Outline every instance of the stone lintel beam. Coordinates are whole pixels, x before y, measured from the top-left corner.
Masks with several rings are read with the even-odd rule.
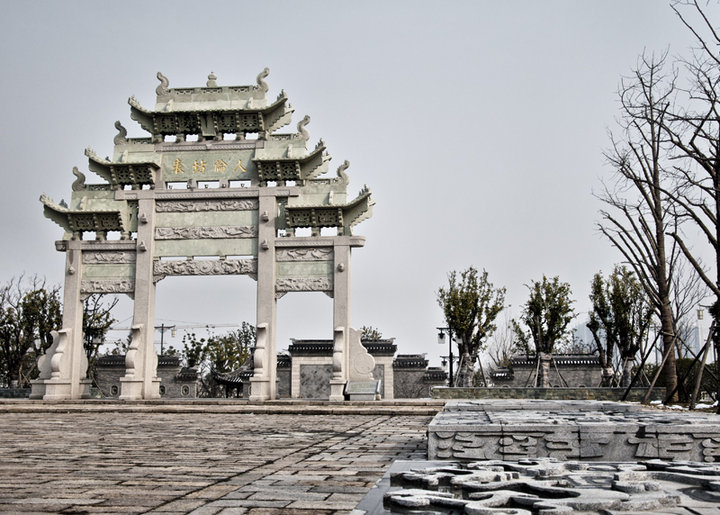
[[[290,247],[332,247],[335,245],[347,245],[354,248],[364,246],[366,239],[364,236],[322,236],[318,237],[284,237],[275,239],[275,248]]]
[[[135,251],[137,246],[137,242],[133,240],[107,240],[103,241],[85,240],[57,240],[55,243],[56,251],[65,252],[70,248],[78,248],[86,252],[89,251]]]
[[[201,200],[218,199],[241,198],[256,198],[260,196],[272,196],[282,198],[300,196],[300,187],[294,187],[262,188],[254,188],[215,188],[188,190],[120,190],[115,192],[115,200],[140,200],[144,199],[167,200]]]

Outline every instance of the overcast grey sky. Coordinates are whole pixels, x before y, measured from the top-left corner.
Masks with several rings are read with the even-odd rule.
[[[445,348],[437,345],[435,327],[443,323],[435,295],[450,270],[474,266],[488,270],[492,282],[508,288],[508,300],[516,313],[528,294],[524,285],[547,274],[571,283],[578,313],[587,312],[589,283],[597,270],[608,271],[621,257],[595,230],[599,204],[591,194],[608,171],[601,158],[617,113],[616,91],[621,75],[628,74],[643,50],[684,54],[693,42],[664,0],[545,1],[277,1],[151,2],[43,1],[4,1],[0,35],[0,87],[3,134],[0,143],[4,187],[0,193],[4,243],[0,258],[0,281],[23,273],[44,275],[52,283],[61,283],[64,255],[53,250],[62,230],[44,217],[38,197],[44,192],[57,201],[70,197],[73,165],[87,171],[86,146],[103,156],[112,154],[113,122],[119,119],[134,137],[145,135],[130,118],[127,98],[133,94],[147,109],[154,106],[158,70],[169,78],[171,87],[202,86],[212,70],[221,86],[251,84],[266,65],[272,99],[284,88],[296,112],[291,128],[307,113],[312,146],[323,137],[333,158],[331,171],[348,159],[352,195],[367,183],[377,201],[373,218],[355,228],[368,242],[353,254],[353,324],[377,326],[386,337],[395,337],[401,353],[427,352],[435,365]],[[185,324],[254,322],[254,282],[247,277],[215,278],[168,278],[158,283],[157,322]],[[287,295],[279,301],[279,349],[287,347],[289,337],[332,337],[331,300],[320,293]],[[124,302],[118,318],[129,316],[129,302]],[[101,182],[89,172],[87,182]]]

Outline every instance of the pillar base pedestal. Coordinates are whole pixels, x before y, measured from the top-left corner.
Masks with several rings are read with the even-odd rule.
[[[144,394],[143,390],[145,385],[143,380],[139,379],[122,377],[120,378],[121,388],[120,400],[142,400],[159,399],[160,397],[159,391],[160,379],[154,377],[150,382],[150,391]]]
[[[31,381],[32,387],[31,393],[29,398],[35,400],[46,400],[50,401],[59,400],[85,399],[90,398],[90,391],[91,381],[87,379],[80,380],[78,390],[73,396],[72,383],[69,379],[38,379]]]
[[[255,378],[254,377],[250,379],[251,390],[250,391],[249,400],[255,402],[262,402],[270,400],[270,383],[269,379]]]
[[[330,388],[331,390],[329,400],[331,402],[344,402],[345,400],[344,391],[346,382],[342,380],[334,380],[334,379],[330,381]]]

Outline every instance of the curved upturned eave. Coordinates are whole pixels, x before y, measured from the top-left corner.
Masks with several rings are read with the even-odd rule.
[[[140,180],[133,183],[118,182],[113,173],[113,167],[120,168],[134,168],[138,169],[144,166],[149,167],[156,171],[161,168],[154,162],[132,162],[122,163],[112,162],[99,157],[89,148],[84,152],[88,159],[88,168],[95,173],[104,179],[110,184],[114,186],[122,186],[126,184],[155,184],[155,178],[151,176],[149,180]]]
[[[341,205],[311,205],[285,206],[286,216],[286,225],[291,228],[310,227],[325,227],[328,225],[299,225],[291,222],[291,215],[293,211],[303,211],[312,210],[316,212],[331,211],[335,211],[340,210],[341,214],[340,219],[342,227],[346,228],[349,236],[351,232],[351,228],[372,216],[372,208],[375,203],[371,196],[370,190],[365,187],[361,191],[357,197],[348,203]]]
[[[39,199],[44,205],[44,216],[54,222],[61,227],[67,232],[76,232],[71,219],[74,216],[81,216],[114,215],[118,223],[116,227],[98,227],[97,225],[92,229],[86,230],[101,231],[111,230],[125,231],[125,224],[122,214],[119,210],[99,210],[95,211],[77,210],[71,210],[54,202],[43,193]]]
[[[44,194],[42,194],[39,199],[43,204],[43,215],[58,225],[67,232],[71,232],[67,213],[70,210],[57,204]]]

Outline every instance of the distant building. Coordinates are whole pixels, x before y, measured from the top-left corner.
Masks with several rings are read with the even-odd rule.
[[[197,369],[182,367],[180,358],[176,356],[158,356],[157,375],[161,379],[160,388],[160,397],[175,398],[197,398]],[[125,355],[111,355],[96,358],[94,366],[95,383],[98,389],[98,393],[101,397],[118,398],[121,390],[120,378],[125,375]]]
[[[293,339],[287,354],[278,354],[277,365],[277,384],[278,398],[292,398],[325,400],[329,398],[332,372],[333,344],[332,340]],[[375,341],[362,341],[363,345],[375,360],[374,379],[381,382],[381,399],[430,397],[430,391],[433,386],[443,386],[448,378],[442,369],[429,367],[424,355],[395,355],[397,348],[393,338]],[[251,361],[239,369],[227,374],[215,374],[215,380],[229,391],[242,391],[243,398],[249,396],[250,379],[253,373]]]
[[[560,355],[553,355],[550,367],[550,386],[555,387],[597,387],[601,385],[602,371],[598,356],[594,355]],[[490,377],[495,387],[519,387],[534,386],[534,380],[537,375],[537,360],[533,357],[523,356],[512,358],[509,366],[492,371]]]

